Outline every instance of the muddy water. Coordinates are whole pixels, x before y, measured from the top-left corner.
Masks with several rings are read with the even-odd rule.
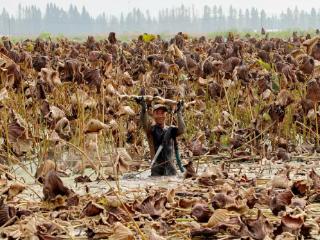
[[[73,189],[77,193],[81,195],[85,194],[86,188],[89,188],[91,194],[102,194],[109,191],[111,187],[117,190],[119,186],[122,192],[140,191],[138,189],[144,189],[148,187],[156,186],[162,188],[175,188],[177,184],[182,183],[183,177],[181,173],[176,176],[172,177],[150,177],[151,173],[149,169],[141,173],[131,173],[125,174],[117,181],[108,180],[106,183],[104,180],[96,180],[97,176],[95,172],[90,169],[86,169],[83,175],[88,175],[93,182],[83,183],[75,183],[74,179],[81,175],[75,174],[68,170],[66,172],[68,176],[61,178],[65,186]],[[22,168],[19,166],[13,166],[11,171],[17,179],[21,181],[27,185],[35,191],[42,197],[42,187],[40,184],[36,183],[33,177],[35,173],[36,166],[31,164],[27,166],[29,174]],[[19,196],[24,199],[35,199],[38,197],[29,189]]]
[[[147,170],[141,173],[136,172],[124,174],[119,181],[110,181],[106,182],[102,180],[96,181],[97,177],[96,173],[90,169],[86,169],[84,175],[88,175],[93,182],[85,183],[75,183],[74,179],[81,175],[77,174],[73,174],[71,170],[67,170],[68,177],[61,177],[63,182],[67,187],[71,188],[77,193],[81,195],[85,194],[86,188],[89,189],[91,194],[102,194],[109,191],[111,187],[117,190],[119,186],[122,192],[138,192],[143,189],[154,186],[161,188],[175,188],[179,185],[183,184],[183,175],[179,172],[177,176],[171,177],[150,177],[150,170]],[[301,169],[302,172],[306,173],[311,167],[316,169],[320,167],[312,162],[294,161],[286,164],[282,163],[284,162],[274,163],[267,162],[263,163],[246,162],[242,163],[237,162],[230,165],[227,169],[229,176],[244,174],[249,178],[271,179],[277,172],[277,171],[285,166],[290,165],[294,169]],[[27,174],[25,170],[18,166],[13,166],[12,171],[17,178],[26,184],[41,196],[42,196],[42,186],[36,183],[35,182],[34,178]],[[38,197],[29,189],[22,194],[20,198],[27,199],[35,199]],[[209,168],[217,166],[213,164],[201,164],[199,166],[198,173],[200,174]],[[35,165],[30,164],[26,166],[30,173],[34,175],[36,167]],[[305,174],[301,174],[302,178],[304,178]]]

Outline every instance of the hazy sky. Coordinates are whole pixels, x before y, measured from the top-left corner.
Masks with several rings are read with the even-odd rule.
[[[43,10],[48,2],[52,2],[65,9],[68,9],[70,3],[76,5],[81,9],[84,5],[91,15],[95,16],[103,12],[112,13],[117,16],[122,12],[126,13],[135,7],[145,10],[149,9],[152,15],[156,15],[159,9],[169,8],[183,4],[186,6],[193,6],[201,13],[204,5],[214,6],[215,5],[220,5],[227,9],[231,4],[237,8],[247,8],[256,7],[261,10],[264,9],[268,14],[279,13],[286,10],[287,7],[293,8],[296,6],[300,9],[310,10],[313,6],[318,10],[320,6],[319,4],[320,0],[235,0],[162,0],[50,0],[0,0],[0,8],[4,7],[12,14],[16,14],[19,3],[23,5],[35,4]]]

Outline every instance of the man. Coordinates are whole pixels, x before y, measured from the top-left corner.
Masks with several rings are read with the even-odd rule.
[[[174,126],[167,126],[165,123],[168,110],[166,106],[161,104],[158,104],[153,107],[153,111],[152,116],[153,116],[154,124],[150,123],[147,110],[147,104],[142,96],[138,101],[140,103],[141,107],[140,119],[141,125],[144,130],[146,134],[150,149],[151,155],[151,159],[154,159],[151,169],[151,176],[167,176],[176,175],[176,170],[174,162],[174,150],[177,150],[177,144],[176,137],[184,133],[185,129],[185,124],[182,115],[183,105],[180,101],[177,107],[178,127]],[[158,149],[162,144],[162,148],[163,147],[155,160],[154,158],[158,150]]]

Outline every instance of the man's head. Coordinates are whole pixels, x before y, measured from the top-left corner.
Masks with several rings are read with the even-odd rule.
[[[167,111],[167,107],[164,105],[158,104],[154,106],[153,111],[153,117],[156,123],[157,124],[161,125],[163,127],[165,123]]]

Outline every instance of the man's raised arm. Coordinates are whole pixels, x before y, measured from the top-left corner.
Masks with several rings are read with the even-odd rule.
[[[185,123],[183,117],[183,105],[184,105],[183,101],[179,101],[178,105],[177,106],[177,121],[178,125],[177,136],[178,136],[184,133],[185,131],[185,127],[186,129]]]

